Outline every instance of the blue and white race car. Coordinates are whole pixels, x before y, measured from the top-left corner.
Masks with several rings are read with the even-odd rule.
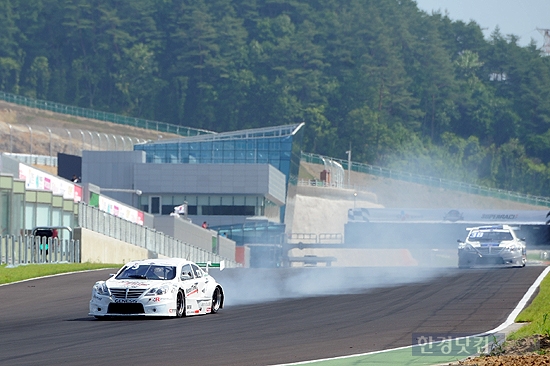
[[[513,227],[506,225],[496,225],[492,226],[484,226],[468,228],[469,232],[465,241],[458,240],[458,268],[468,268],[480,265],[500,265],[516,267],[524,267],[526,263],[526,246],[525,239],[517,237]]]
[[[223,262],[216,264],[207,263],[199,264],[180,258],[168,258],[164,259],[150,259],[128,262],[114,275],[105,281],[97,281],[93,287],[89,307],[89,315],[96,317],[133,316],[181,317],[201,314],[216,313],[223,307],[224,299],[224,292],[222,287],[208,272],[208,267],[224,267]]]

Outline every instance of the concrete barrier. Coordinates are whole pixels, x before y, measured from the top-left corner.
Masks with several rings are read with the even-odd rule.
[[[81,262],[122,264],[134,260],[151,258],[155,258],[156,254],[144,248],[139,247],[83,228],[75,228],[73,234],[75,240],[80,240],[81,246]]]

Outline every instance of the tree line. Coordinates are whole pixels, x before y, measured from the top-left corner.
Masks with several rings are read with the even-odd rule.
[[[550,58],[542,56],[534,41],[522,48],[516,35],[502,35],[498,28],[485,40],[480,24],[455,21],[445,14],[421,12],[413,0],[0,0],[0,90],[40,99],[219,132],[300,122],[306,122],[303,150],[345,159],[350,148],[355,161],[547,197],[550,183]]]

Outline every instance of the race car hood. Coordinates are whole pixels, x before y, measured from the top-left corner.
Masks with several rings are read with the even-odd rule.
[[[137,279],[127,279],[119,280],[112,278],[106,281],[107,286],[110,288],[146,288],[159,287],[170,283],[167,281],[151,280]]]
[[[484,242],[474,241],[470,241],[467,243],[471,245],[474,247],[501,247],[506,248],[515,245],[515,241],[502,241]]]

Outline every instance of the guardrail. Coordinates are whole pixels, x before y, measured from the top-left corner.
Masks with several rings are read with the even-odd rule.
[[[58,166],[58,161],[57,157],[42,155],[21,154],[17,153],[3,153],[3,154],[11,157],[17,160],[22,163],[29,165],[40,165],[56,167]]]
[[[529,195],[510,191],[487,187],[455,181],[414,174],[356,162],[351,162],[350,170],[362,173],[420,184],[429,186],[451,190],[511,201],[540,206],[550,207],[550,198],[546,197]],[[323,159],[331,159],[340,163],[348,171],[348,160],[327,157],[320,155],[302,152],[301,159],[308,163],[324,165]]]
[[[149,250],[164,256],[186,258],[195,262],[219,262],[224,259],[227,267],[239,267],[240,265],[235,261],[221,256],[212,252],[194,246],[176,239],[154,229],[139,225],[107,213],[85,203],[81,202],[79,205],[78,226]]]
[[[212,134],[216,132],[201,129],[187,127],[161,122],[125,116],[107,112],[98,111],[90,109],[66,105],[49,101],[39,100],[0,91],[0,99],[7,102],[29,107],[58,113],[104,121],[141,128],[176,134],[186,137],[207,134]]]
[[[80,262],[80,244],[79,240],[69,239],[71,240],[61,240],[58,238],[51,238],[27,235],[23,236],[17,236],[7,235],[5,236],[0,236],[0,264],[5,264],[14,266],[22,264],[37,263],[76,263]]]

